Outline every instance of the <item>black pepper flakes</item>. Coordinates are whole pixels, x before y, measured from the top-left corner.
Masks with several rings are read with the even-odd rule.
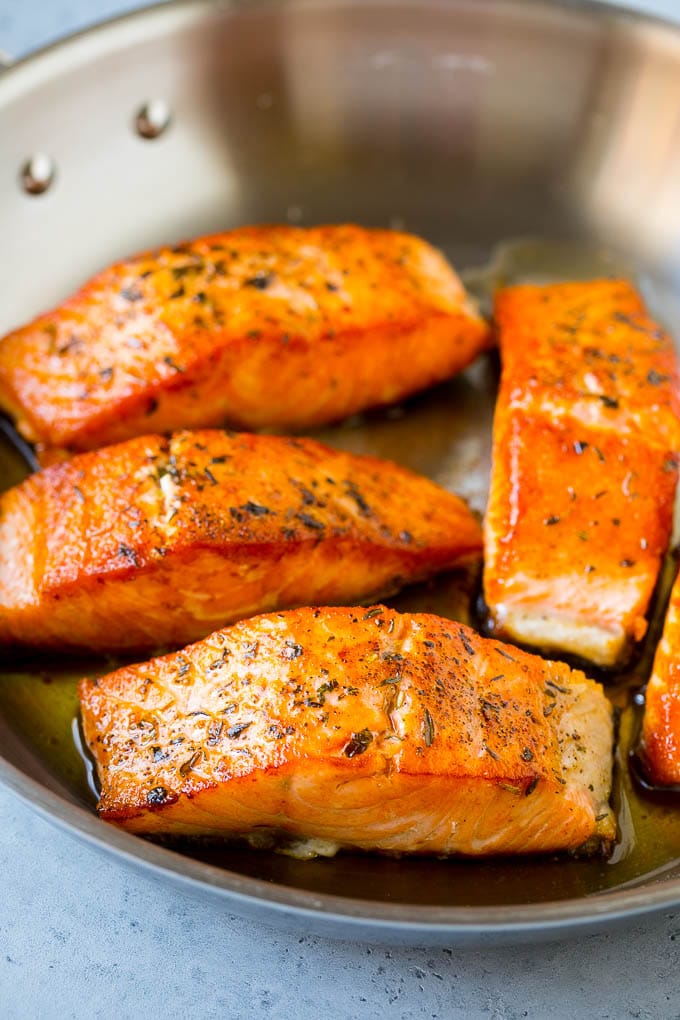
[[[487,699],[482,698],[481,701],[482,714],[487,721],[491,719],[499,719],[501,709],[499,705],[492,702]]]
[[[468,655],[473,656],[475,655],[475,649],[471,644],[465,633],[461,628],[458,633],[461,642],[464,648]]]
[[[163,362],[176,373],[180,374],[184,373],[184,369],[175,362],[171,356],[167,355],[163,357]]]
[[[293,660],[303,655],[303,647],[300,645],[288,639],[285,643],[281,653],[283,658],[287,660]]]
[[[373,734],[369,729],[365,728],[363,730],[353,733],[350,740],[343,749],[344,755],[349,758],[361,755],[366,751],[373,739]]]
[[[300,522],[306,525],[306,526],[315,530],[324,530],[325,526],[322,522],[311,516],[305,513],[298,513],[294,515]]]
[[[190,672],[191,668],[191,663],[184,659],[177,659],[178,665],[177,676],[178,680],[184,677]]]
[[[366,501],[355,483],[350,480],[345,480],[343,484],[348,496],[355,502],[359,510],[363,516],[372,516],[372,510],[370,506]]]
[[[216,720],[212,722],[208,728],[208,736],[206,742],[208,746],[214,746],[219,742],[222,732],[224,724],[222,720],[218,721]]]
[[[164,804],[168,798],[168,792],[163,786],[158,786],[148,791],[146,800],[150,804]]]
[[[242,735],[252,724],[252,720],[247,722],[237,723],[227,729],[226,736],[231,739],[235,739]]]
[[[382,614],[385,610],[381,607],[376,607],[366,612],[362,618],[364,621],[372,619]]]
[[[273,513],[269,508],[263,505],[249,501],[239,507],[240,510],[255,517],[269,515]]]
[[[120,543],[118,547],[118,555],[124,558],[135,567],[139,567],[139,562],[138,557],[134,549],[124,543]]]
[[[243,286],[253,288],[259,290],[265,290],[273,283],[275,278],[274,274],[259,272],[252,277],[245,280]]]
[[[546,681],[546,685],[563,694],[571,694],[571,689],[567,687],[559,685],[554,681],[550,679]]]
[[[179,772],[182,777],[186,777],[202,757],[202,753],[200,750],[193,753],[191,757],[180,766]]]
[[[316,498],[312,492],[303,485],[298,485],[303,504],[307,506],[313,505],[317,502]]]

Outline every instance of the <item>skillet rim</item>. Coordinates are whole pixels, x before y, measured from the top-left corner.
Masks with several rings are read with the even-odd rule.
[[[42,817],[94,847],[138,867],[157,879],[172,879],[189,891],[219,897],[235,910],[282,926],[292,921],[308,930],[306,923],[333,937],[396,941],[413,946],[421,944],[495,945],[544,937],[559,938],[680,905],[680,877],[663,880],[663,873],[650,873],[631,888],[626,887],[573,899],[507,906],[441,907],[399,903],[393,904],[325,893],[318,894],[210,865],[118,829],[99,820],[95,814],[53,791],[0,754],[0,783],[21,798]],[[168,0],[110,18],[44,46],[0,70],[0,106],[68,67],[72,73],[81,62],[91,62],[98,50],[108,52],[132,39],[175,30],[196,23],[210,13],[282,7],[287,0]],[[680,50],[680,25],[621,5],[585,0],[513,0],[521,6],[581,13],[598,20],[627,22],[662,29]],[[299,5],[310,9],[354,5],[355,0],[300,0]],[[477,0],[476,6],[497,7],[497,0]],[[378,6],[394,6],[391,0],[372,0]],[[455,7],[460,0],[434,0]],[[397,0],[408,7],[417,0]]]

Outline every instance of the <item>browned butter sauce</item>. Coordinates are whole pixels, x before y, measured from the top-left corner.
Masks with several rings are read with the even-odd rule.
[[[452,906],[518,904],[567,899],[636,884],[680,865],[680,794],[650,797],[633,779],[627,760],[637,738],[640,710],[634,699],[648,675],[674,570],[670,557],[657,595],[655,615],[641,655],[624,675],[595,678],[606,680],[608,695],[621,712],[613,797],[621,834],[611,859],[577,859],[565,856],[486,860],[393,859],[352,854],[302,861],[237,845],[184,844],[181,849],[190,856],[249,875],[315,892],[414,904]],[[316,433],[318,438],[343,449],[391,458],[426,475],[468,499],[475,511],[484,512],[490,462],[491,426],[498,371],[496,358],[490,354],[457,379],[398,407],[376,412]],[[118,666],[119,660],[98,658],[62,661],[56,656],[15,658],[0,656],[0,712],[20,739],[68,794],[94,810],[95,794],[78,741],[76,682],[83,675],[100,675]],[[488,309],[490,293],[496,283],[577,278],[601,275],[637,276],[633,267],[606,251],[526,239],[501,245],[489,265],[464,274],[467,283]],[[389,603],[401,610],[430,611],[470,623],[477,577],[462,574],[445,576],[430,584],[407,590]],[[643,278],[641,284],[654,314],[680,339],[680,307],[661,286]],[[26,462],[8,438],[0,433],[0,487],[8,488],[27,474]]]

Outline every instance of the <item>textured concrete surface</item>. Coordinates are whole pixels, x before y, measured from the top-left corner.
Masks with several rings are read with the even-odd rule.
[[[274,1020],[333,1018],[505,1018],[680,1018],[680,913],[660,915],[616,930],[568,942],[481,951],[446,949],[408,950],[340,943],[279,931],[230,915],[218,902],[206,902],[137,874],[111,857],[101,855],[37,817],[11,794],[0,789],[0,1019],[13,1020],[155,1017],[262,1017]],[[0,47],[18,55],[98,19],[138,6],[128,0],[0,0]],[[680,16],[678,0],[660,0],[644,5],[655,12]]]
[[[409,950],[347,944],[273,930],[228,914],[218,903],[207,902],[139,875],[114,859],[80,844],[34,814],[9,793],[0,792],[0,1015],[6,1020],[45,1018],[132,1018],[136,1016],[266,1018],[273,1020],[318,1020],[322,1018],[430,1018],[436,1020],[485,1017],[490,1020],[557,1017],[622,1018],[668,1018],[680,1016],[680,977],[678,970],[680,915],[662,915],[619,932],[589,936],[573,942],[478,951],[442,949]]]

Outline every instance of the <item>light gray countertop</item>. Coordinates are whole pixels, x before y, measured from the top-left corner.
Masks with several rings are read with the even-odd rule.
[[[127,1017],[162,1015],[166,1017],[270,1017],[274,1020],[333,1018],[515,1018],[523,1017],[680,1018],[680,913],[658,915],[620,928],[566,942],[479,951],[448,949],[403,950],[337,942],[274,930],[229,914],[223,904],[196,898],[172,885],[162,884],[85,845],[46,822],[6,790],[0,789],[0,1019]],[[139,6],[132,0],[0,0],[0,47],[17,56],[94,21]],[[637,4],[657,13],[680,17],[678,0]]]

